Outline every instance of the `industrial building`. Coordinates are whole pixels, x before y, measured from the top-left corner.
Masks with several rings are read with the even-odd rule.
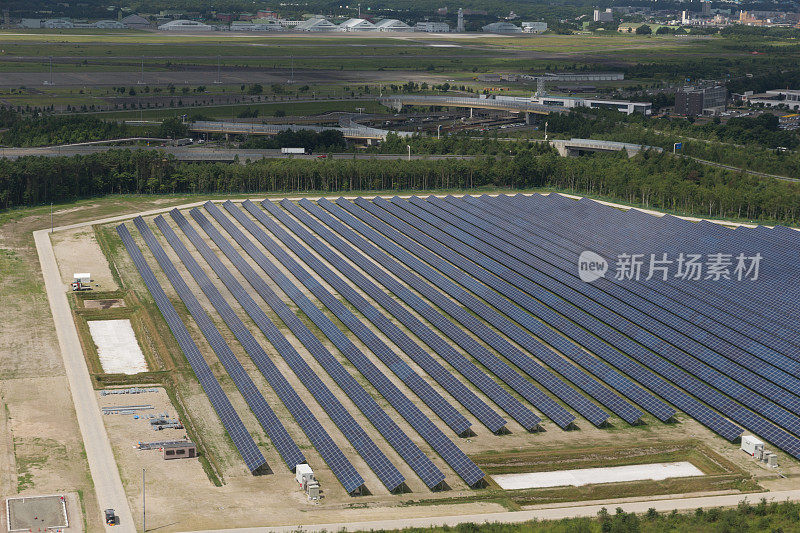
[[[94,26],[101,29],[125,29],[126,25],[120,21],[112,20],[102,20],[95,23],[94,22]]]
[[[180,20],[174,20],[158,26],[158,30],[165,31],[215,31],[217,27],[192,20],[178,19]]]
[[[718,114],[724,111],[726,107],[727,97],[727,89],[723,86],[693,87],[684,87],[676,92],[675,113],[684,116],[713,115]]]
[[[197,452],[196,445],[191,442],[188,441],[184,442],[165,443],[163,446],[163,456],[164,460],[180,459],[189,458],[193,458],[197,456]]]
[[[790,110],[800,110],[800,90],[779,90],[769,90],[764,93],[745,95],[744,98],[750,105],[760,105],[766,107],[784,107]]]
[[[395,19],[384,19],[375,24],[375,29],[379,31],[390,32],[396,31],[403,32],[410,32],[415,30],[412,27],[405,23],[399,20]]]
[[[376,29],[374,24],[366,19],[360,18],[350,18],[344,22],[339,25],[339,30],[342,31],[348,32],[371,31]]]
[[[486,33],[500,33],[505,34],[522,33],[522,28],[508,22],[495,22],[482,27],[482,31]]]
[[[335,24],[322,17],[314,17],[296,25],[295,29],[299,31],[314,32],[325,32],[338,31],[340,27]]]
[[[446,33],[450,32],[450,28],[447,23],[439,22],[433,22],[425,21],[423,22],[418,22],[414,27],[415,31],[433,33]]]
[[[276,21],[263,20],[258,22],[236,21],[231,22],[230,27],[230,31],[251,31],[255,32],[268,31],[285,31],[285,28]]]
[[[133,29],[145,29],[150,26],[150,22],[146,19],[140,16],[135,14],[131,14],[121,19],[120,22],[125,25],[126,28]]]
[[[597,99],[576,97],[543,95],[544,96],[534,96],[528,101],[542,105],[569,108],[574,108],[581,107],[614,109],[625,114],[640,113],[649,116],[652,112],[652,104],[648,102],[635,102],[620,100]],[[497,99],[506,98],[498,96]]]
[[[522,33],[528,33],[537,34],[544,33],[547,29],[547,22],[541,22],[535,21],[533,22],[522,22]]]

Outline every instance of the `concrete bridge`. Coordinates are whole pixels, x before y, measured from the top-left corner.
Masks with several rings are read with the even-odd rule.
[[[658,147],[628,143],[590,139],[578,139],[575,138],[567,140],[553,140],[549,142],[559,153],[562,157],[571,156],[575,156],[583,152],[616,151],[626,151],[629,158],[642,150],[653,150],[659,152],[663,152],[662,148]]]
[[[353,124],[348,127],[333,127],[279,124],[265,124],[234,122],[210,121],[196,121],[188,125],[188,131],[210,133],[261,135],[276,135],[283,131],[294,131],[307,130],[318,132],[329,130],[340,131],[345,138],[366,140],[369,144],[375,141],[384,140],[391,131]],[[393,131],[400,137],[410,136],[411,132]]]
[[[395,108],[399,113],[404,105],[436,106],[469,108],[472,115],[472,109],[481,109],[500,110],[521,113],[525,113],[526,122],[530,122],[530,114],[537,114],[545,115],[555,112],[562,113],[569,110],[559,106],[547,106],[526,101],[522,98],[518,99],[502,98],[503,99],[484,98],[412,95],[395,95],[390,97],[380,98],[379,101],[385,106]]]

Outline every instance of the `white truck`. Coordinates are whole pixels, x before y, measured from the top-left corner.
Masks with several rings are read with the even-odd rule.
[[[90,281],[91,283],[91,277],[89,273],[75,273],[73,276],[73,280],[70,285],[72,291],[78,291],[91,290]]]
[[[301,155],[306,153],[306,152],[305,148],[299,147],[282,147],[281,149],[281,153],[284,154],[299,154]]]

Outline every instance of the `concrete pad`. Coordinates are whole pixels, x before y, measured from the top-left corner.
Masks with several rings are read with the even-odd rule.
[[[147,366],[144,356],[138,343],[129,319],[125,319],[119,320],[102,320],[88,321],[90,332],[98,350],[98,354],[104,373],[111,373],[134,374],[147,371]]]
[[[506,490],[563,486],[581,486],[589,484],[608,483],[644,480],[661,480],[669,478],[703,476],[703,472],[689,462],[684,462],[646,464],[599,468],[580,469],[544,472],[497,475],[491,477],[502,488]]]
[[[7,514],[8,528],[9,532],[20,531],[42,531],[48,529],[61,529],[69,527],[66,498],[64,495],[55,495],[51,496],[42,496],[11,498],[7,499]]]

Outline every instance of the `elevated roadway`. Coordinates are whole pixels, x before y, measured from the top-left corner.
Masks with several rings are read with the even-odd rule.
[[[358,139],[370,141],[377,141],[384,140],[391,131],[354,124],[346,127],[333,127],[281,124],[261,124],[240,122],[202,121],[196,121],[188,125],[188,130],[194,132],[228,134],[267,135],[276,135],[284,131],[296,131],[307,130],[318,132],[329,130],[340,131],[345,138]],[[410,136],[409,132],[396,131],[395,133],[401,137]]]
[[[555,106],[548,106],[522,100],[462,97],[436,96],[412,95],[396,95],[378,99],[383,105],[399,110],[404,106],[411,105],[455,107],[474,109],[485,109],[537,114],[562,113],[568,110],[563,107]]]

